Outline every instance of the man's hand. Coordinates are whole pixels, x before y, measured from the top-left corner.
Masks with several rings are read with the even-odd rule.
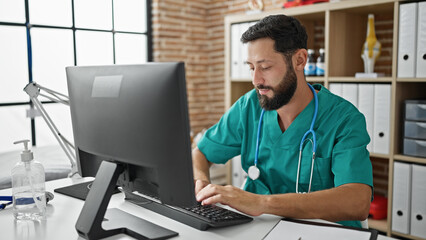
[[[196,193],[196,197],[197,201],[202,202],[203,205],[215,204],[218,203],[229,206],[239,211],[253,216],[257,216],[262,214],[261,195],[259,195],[247,192],[231,185],[223,186],[213,184],[209,184]],[[200,185],[203,184],[200,180]]]
[[[195,182],[195,195],[196,195],[205,187],[210,184],[210,182],[203,180],[194,180]]]

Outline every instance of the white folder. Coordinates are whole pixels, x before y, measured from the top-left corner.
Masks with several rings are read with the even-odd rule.
[[[338,96],[342,97],[342,83],[330,83],[329,86],[329,91],[334,94]]]
[[[398,66],[397,77],[406,77],[408,78],[415,77],[416,57],[416,43],[417,39],[416,35],[417,29],[417,3],[409,3],[407,4],[401,4],[400,7],[399,23],[398,46],[398,60],[397,62]]]
[[[241,155],[240,155],[233,158],[232,159],[232,185],[233,185],[240,188],[244,182],[247,175],[243,169],[242,170],[241,161]]]
[[[391,97],[391,84],[374,84],[374,119],[373,134],[374,132],[373,141],[373,152],[378,153],[385,154],[389,154],[390,142],[390,119]]]
[[[242,74],[244,79],[250,79],[251,81],[251,75],[249,66],[246,63],[248,56],[248,44],[246,43],[247,44],[243,44],[242,63],[242,69],[241,67]],[[244,26],[243,31],[241,34],[241,35],[246,31],[253,25],[256,24],[256,21],[252,21],[254,22],[249,22]]]
[[[417,49],[416,60],[417,58],[416,67],[416,77],[418,78],[422,77],[426,77],[426,2],[419,2],[418,5],[418,28],[417,35],[418,33],[417,40]]]
[[[232,24],[231,27],[231,37],[230,41],[231,49],[231,77],[232,79],[236,79],[240,77],[239,74],[240,74],[239,67],[239,62],[241,58],[241,53],[240,32],[240,24]]]
[[[248,79],[250,78],[250,73],[248,65],[246,63],[248,56],[248,44],[242,44],[240,41],[241,47],[241,57],[240,68],[241,78]],[[242,23],[241,25],[240,39],[242,35],[242,34],[247,31],[251,23]]]
[[[392,219],[392,230],[398,232],[406,234],[410,234],[410,217],[411,209],[410,211],[411,199],[411,185],[412,165],[410,164],[398,162],[394,162],[393,192]]]
[[[411,235],[426,239],[426,166],[418,165],[414,164],[412,167],[412,183],[411,216],[411,229],[410,233]]]
[[[348,84],[342,84],[342,97],[350,102],[356,107],[358,107],[358,84],[346,83]]]
[[[367,150],[371,152],[373,152],[374,139],[374,84],[359,84],[358,89],[358,108],[361,113],[365,116],[367,131],[369,135],[371,140],[369,144],[367,146]]]

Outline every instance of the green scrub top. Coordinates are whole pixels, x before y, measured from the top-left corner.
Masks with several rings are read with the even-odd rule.
[[[318,91],[318,113],[314,128],[316,135],[316,155],[313,173],[311,191],[327,189],[350,183],[363,183],[373,187],[372,167],[366,147],[370,140],[366,127],[365,117],[351,103],[333,94],[321,85],[313,85]],[[298,164],[300,142],[305,132],[309,130],[314,112],[314,98],[308,105],[283,133],[278,125],[278,116],[276,111],[265,111],[261,128],[258,161],[257,166],[260,171],[260,177],[253,181],[248,177],[244,190],[259,194],[268,194],[291,193],[296,192],[296,180]],[[246,172],[254,163],[258,125],[261,111],[256,92],[254,89],[241,97],[223,116],[218,123],[208,129],[198,144],[200,150],[210,162],[221,164],[225,163],[234,156],[241,155],[242,168]],[[305,141],[302,156],[298,192],[308,192],[312,161],[312,145],[309,141]],[[360,221],[341,221],[342,225],[361,227]],[[313,138],[310,133],[308,139]]]

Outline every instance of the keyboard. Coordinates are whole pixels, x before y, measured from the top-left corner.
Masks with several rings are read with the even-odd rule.
[[[190,226],[203,231],[212,228],[216,228],[236,225],[251,222],[253,218],[233,211],[231,210],[214,205],[204,205],[198,204],[192,207],[182,208],[159,203],[159,201],[148,196],[145,197],[138,194],[125,192],[126,200],[132,203],[150,210],[170,218]]]

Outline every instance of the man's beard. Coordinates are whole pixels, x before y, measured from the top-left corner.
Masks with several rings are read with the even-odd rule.
[[[256,90],[260,105],[263,109],[268,110],[276,110],[285,105],[290,101],[294,94],[296,90],[297,86],[297,78],[294,69],[290,66],[289,66],[286,74],[278,85],[278,86],[274,88],[262,85],[256,86]],[[259,93],[259,89],[267,89],[271,90],[274,94],[272,98],[268,98],[266,95],[262,95]]]

